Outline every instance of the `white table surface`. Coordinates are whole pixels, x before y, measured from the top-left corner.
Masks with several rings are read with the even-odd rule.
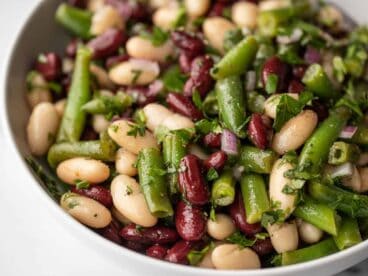
[[[46,205],[37,203],[37,196],[24,189],[24,185],[28,183],[27,176],[18,174],[16,165],[12,162],[12,158],[7,145],[4,142],[4,135],[1,125],[0,130],[0,228],[0,276],[27,275],[49,276],[84,275],[88,272],[88,276],[101,275],[122,275],[127,276],[128,274],[108,260],[103,258],[96,252],[89,249],[63,228],[61,224],[57,223],[48,211]],[[31,9],[39,0],[0,0],[0,74],[4,74],[4,58],[9,52],[11,43],[17,30],[20,28],[23,18],[29,13]]]

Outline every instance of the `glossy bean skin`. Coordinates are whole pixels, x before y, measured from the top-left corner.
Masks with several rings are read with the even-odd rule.
[[[72,192],[91,198],[99,202],[108,208],[112,208],[112,197],[110,191],[104,187],[100,186],[94,186],[84,189],[79,189],[75,187],[72,187]]]
[[[211,132],[207,134],[203,137],[203,142],[205,146],[213,148],[219,148],[221,145],[221,134],[219,133],[215,133]]]
[[[115,29],[110,29],[93,39],[88,42],[87,47],[88,47],[92,50],[93,54],[93,58],[98,59],[107,57],[115,53],[124,42],[126,40],[125,36],[123,32]]]
[[[267,238],[263,240],[257,240],[255,244],[252,247],[253,250],[260,256],[264,256],[269,254],[273,252],[274,250],[272,243],[270,238]]]
[[[199,207],[188,205],[184,201],[180,201],[177,205],[175,215],[175,222],[176,228],[180,237],[187,241],[197,241],[201,240],[204,235],[206,231],[206,219],[203,212]]]
[[[203,116],[202,112],[197,109],[197,108],[190,99],[180,94],[176,93],[169,93],[166,98],[166,102],[168,103],[172,110],[183,115],[188,117],[194,120],[195,121],[199,120],[203,118]]]
[[[163,244],[172,243],[176,242],[179,238],[178,233],[173,229],[168,227],[162,226],[155,226],[148,228],[138,228],[136,224],[129,224],[120,230],[119,234],[123,239],[135,242],[147,244]]]
[[[172,247],[167,251],[167,255],[165,256],[165,260],[173,263],[182,264],[188,264],[187,254],[197,245],[197,243],[183,240],[180,240]]]
[[[102,229],[101,230],[101,235],[107,239],[118,244],[121,244],[122,242],[121,238],[119,235],[119,224],[115,221],[113,220],[108,226]]]
[[[208,170],[212,168],[213,168],[216,170],[220,170],[224,167],[226,162],[228,158],[225,152],[221,151],[217,151],[212,154],[205,160],[203,164],[206,169]]]
[[[157,244],[154,245],[146,249],[146,255],[150,257],[162,260],[165,257],[167,252],[167,248],[161,245]]]
[[[238,192],[234,202],[229,206],[229,213],[233,220],[237,228],[246,235],[249,236],[253,236],[258,233],[262,231],[262,227],[259,223],[251,224],[247,223],[245,209],[242,196],[240,192]]]
[[[179,170],[179,190],[190,203],[197,205],[202,205],[206,204],[209,200],[210,194],[208,187],[203,177],[201,170],[200,160],[194,155],[191,154],[186,156],[181,160],[180,165],[181,170]]]
[[[287,90],[287,83],[290,72],[290,69],[288,65],[280,60],[278,57],[274,56],[274,57],[269,58],[265,63],[262,70],[262,82],[264,87],[266,87],[266,84],[268,79],[271,74],[276,75],[278,78],[277,87],[275,92],[283,92],[286,88]]]
[[[53,52],[48,52],[50,53],[41,54],[38,59],[35,66],[35,69],[40,72],[47,81],[53,81],[59,78],[61,74],[61,60],[59,56],[55,53]]]
[[[253,113],[249,122],[248,127],[248,132],[249,138],[255,146],[261,149],[265,149],[268,144],[267,133],[268,130],[267,127],[264,123],[261,115],[257,113]]]
[[[171,33],[171,38],[175,45],[180,49],[184,51],[188,56],[193,57],[203,54],[205,49],[205,45],[201,39],[195,36],[183,31],[175,31]]]

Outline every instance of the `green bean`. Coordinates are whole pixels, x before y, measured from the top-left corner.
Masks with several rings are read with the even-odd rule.
[[[239,137],[244,138],[246,134],[244,129],[246,121],[246,106],[243,88],[242,83],[239,76],[232,76],[227,78],[217,81],[215,89],[218,102],[220,118],[224,124],[224,126],[233,132]]]
[[[354,43],[348,47],[345,59],[344,58],[344,63],[349,74],[350,74],[354,77],[357,78],[361,77],[364,72],[365,68],[366,62],[368,58],[366,51],[365,46],[362,45],[357,43]]]
[[[341,225],[339,229],[338,235],[334,237],[334,240],[339,250],[342,250],[352,246],[361,242],[362,240],[357,221],[356,219],[352,218],[345,217],[342,221]]]
[[[340,165],[349,162],[355,163],[359,158],[360,152],[360,150],[358,146],[354,144],[349,144],[344,142],[338,141],[333,144],[329,152],[329,154],[328,163],[332,165]]]
[[[323,166],[328,158],[330,148],[338,137],[341,131],[346,124],[347,121],[350,116],[350,111],[343,107],[341,107],[333,112],[317,129],[309,139],[308,139],[303,148],[299,158],[296,174],[298,178],[306,179],[310,179],[318,176]]]
[[[293,214],[297,217],[302,219],[312,224],[320,229],[325,231],[330,234],[336,236],[338,232],[339,218],[334,210],[326,205],[319,203],[314,202],[309,199],[297,206]]]
[[[263,113],[264,111],[264,104],[266,99],[265,98],[263,95],[258,93],[254,91],[250,91],[252,92],[247,92],[246,97],[247,105],[247,109],[253,113]]]
[[[258,17],[258,27],[261,34],[265,36],[273,37],[277,35],[277,31],[279,27],[280,26],[286,22],[294,16],[294,12],[292,8],[290,7],[286,7],[284,8],[264,11],[259,14]]]
[[[84,39],[87,39],[91,37],[90,30],[91,23],[92,17],[92,13],[72,6],[64,3],[59,6],[55,14],[56,20],[59,23],[74,35],[75,35]]]
[[[253,174],[245,174],[241,180],[241,190],[242,194],[247,217],[246,221],[250,224],[253,224],[261,221],[262,214],[268,210],[270,206],[265,184],[263,177],[261,175]]]
[[[308,190],[311,197],[318,201],[326,204],[351,217],[356,218],[363,217],[368,217],[368,196],[364,195],[360,195],[340,188],[335,186],[322,184],[317,181],[311,181],[308,186]]]
[[[168,169],[169,175],[168,174],[169,179],[170,193],[175,195],[178,191],[178,174],[177,172],[179,168],[180,160],[186,155],[187,149],[186,150],[187,142],[184,138],[174,132],[172,132],[165,136],[163,140],[163,157],[165,165]]]
[[[326,100],[339,98],[340,93],[333,87],[332,83],[324,71],[321,65],[317,64],[312,64],[307,70],[304,75],[302,82],[306,85],[307,89],[314,93],[317,96],[322,99],[326,99]]]
[[[353,142],[360,145],[368,145],[368,127],[364,126],[365,125],[361,125],[359,126],[357,131],[352,138],[352,142]]]
[[[160,217],[167,217],[173,215],[173,211],[171,203],[168,194],[168,186],[166,182],[165,175],[166,171],[165,170],[164,163],[161,157],[159,149],[153,148],[144,148],[139,154],[138,158],[138,162],[139,182],[146,200],[148,206],[150,211],[154,216]]]
[[[91,141],[69,142],[65,142],[54,144],[49,150],[47,159],[50,166],[54,168],[61,162],[67,159],[75,157],[86,157],[104,161],[114,161],[117,148],[116,144],[111,140],[107,133],[103,133],[100,140]]]
[[[86,113],[81,109],[84,104],[89,101],[91,96],[90,87],[90,78],[89,67],[91,56],[91,52],[86,48],[80,47],[77,52],[76,62],[71,85],[68,96],[64,114],[62,119],[57,138],[57,142],[78,142],[84,129],[86,118]]]
[[[251,65],[255,58],[258,48],[258,43],[253,36],[248,36],[237,44],[237,45],[228,52],[212,70],[211,73],[212,77],[217,80],[226,78],[230,76],[237,75],[244,73]]]
[[[286,252],[281,255],[281,263],[283,266],[305,262],[320,258],[334,253],[338,251],[338,249],[335,244],[334,240],[331,238],[322,241],[318,243],[311,246],[300,249],[293,251]]]
[[[241,149],[239,162],[244,168],[245,172],[251,172],[263,174],[270,174],[273,165],[277,158],[277,154],[271,150],[262,150],[256,147],[248,146],[243,146]]]
[[[234,179],[230,170],[225,170],[221,175],[214,183],[212,187],[211,196],[211,201],[217,206],[227,206],[231,204],[234,200],[235,196],[235,179]]]

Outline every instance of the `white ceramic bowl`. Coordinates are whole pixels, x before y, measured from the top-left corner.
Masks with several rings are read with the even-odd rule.
[[[368,241],[363,242],[351,248],[324,258],[306,263],[284,267],[257,270],[239,271],[217,271],[172,264],[150,258],[119,246],[101,237],[82,225],[65,213],[47,193],[45,187],[32,173],[24,162],[23,157],[29,154],[25,138],[25,126],[29,115],[29,111],[24,96],[25,90],[25,79],[32,62],[38,53],[50,49],[61,52],[65,45],[66,39],[65,33],[54,22],[53,15],[60,0],[41,1],[25,23],[13,45],[13,50],[8,62],[8,68],[5,77],[5,89],[0,100],[0,117],[4,120],[5,132],[9,145],[13,148],[12,152],[17,155],[17,166],[20,172],[29,175],[30,186],[61,224],[84,242],[92,249],[98,251],[102,257],[110,259],[136,275],[166,275],[187,276],[191,275],[204,276],[281,276],[296,275],[300,276],[319,275],[332,275],[360,262],[368,257]],[[345,1],[341,0],[333,1],[341,6],[357,21],[361,23],[366,22],[366,11],[368,7],[368,2],[364,0]]]

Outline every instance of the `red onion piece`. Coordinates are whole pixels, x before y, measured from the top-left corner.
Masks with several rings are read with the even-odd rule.
[[[343,177],[350,176],[353,174],[353,165],[350,163],[345,163],[341,165],[333,168],[333,169],[331,172],[331,178]]]
[[[321,54],[316,48],[309,46],[308,46],[305,53],[304,58],[305,61],[309,64],[320,63],[322,58]]]
[[[358,127],[354,126],[346,126],[341,132],[339,136],[341,138],[346,139],[350,139],[354,136],[358,129]]]
[[[148,90],[147,95],[150,96],[156,96],[163,90],[164,86],[162,81],[160,80],[156,80],[148,86]]]
[[[221,147],[222,151],[223,151],[229,155],[237,155],[238,153],[238,143],[237,136],[232,132],[226,129],[224,129],[222,133],[221,140]]]

